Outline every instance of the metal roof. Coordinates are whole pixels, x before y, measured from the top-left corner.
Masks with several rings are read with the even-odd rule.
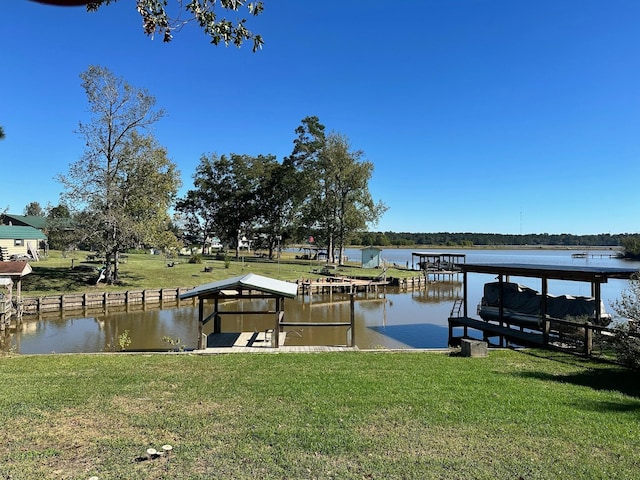
[[[638,273],[638,269],[632,268],[616,267],[560,265],[525,264],[509,263],[493,263],[489,264],[479,263],[467,263],[459,265],[463,272],[476,273],[499,274],[526,277],[532,277],[565,280],[605,283],[608,278],[629,279],[633,274]]]
[[[293,298],[297,295],[298,289],[298,284],[249,273],[245,275],[226,279],[201,285],[187,292],[180,294],[178,298],[182,299],[212,295],[232,290],[232,294],[238,294],[242,291],[257,291],[278,296]]]
[[[12,222],[12,225],[19,226],[29,226],[33,227],[37,229],[42,229],[46,227],[46,218],[42,216],[24,215],[4,214],[4,223],[9,226],[8,222]]]
[[[16,226],[0,225],[0,239],[19,239],[34,240],[47,239],[47,236],[41,231],[33,227],[25,226]]]
[[[27,262],[15,261],[11,261],[7,262],[0,262],[0,277],[22,277],[32,272],[31,266]]]

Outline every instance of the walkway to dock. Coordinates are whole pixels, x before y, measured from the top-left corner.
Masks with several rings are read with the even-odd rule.
[[[357,351],[358,347],[338,346],[325,346],[321,345],[309,346],[288,346],[284,345],[286,332],[280,332],[280,346],[276,348],[271,347],[271,335],[269,331],[265,332],[243,332],[221,333],[211,334],[207,336],[207,344],[206,348],[199,350],[194,350],[193,353],[200,354],[255,353],[298,353],[321,352],[334,352]]]
[[[546,344],[543,333],[539,331],[532,330],[528,331],[516,329],[506,325],[503,326],[485,321],[466,317],[459,317],[457,318],[449,318],[449,332],[450,344],[454,338],[453,331],[453,327],[464,327],[465,331],[463,337],[468,338],[467,328],[469,328],[482,332],[484,340],[497,336],[505,340],[524,346],[541,347]],[[555,337],[548,339],[554,341]]]

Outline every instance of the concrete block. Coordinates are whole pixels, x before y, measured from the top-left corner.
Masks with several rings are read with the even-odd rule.
[[[461,355],[465,357],[487,357],[487,342],[471,339],[466,339],[464,337],[461,341]]]

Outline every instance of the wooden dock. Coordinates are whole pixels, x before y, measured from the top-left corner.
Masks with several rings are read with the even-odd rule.
[[[607,253],[595,253],[583,252],[581,253],[575,253],[570,256],[573,258],[616,258],[620,257],[620,254],[616,253],[615,254]]]
[[[355,279],[343,277],[327,277],[324,278],[299,282],[299,292],[303,295],[310,295],[314,293],[321,294],[345,293],[368,292],[377,292],[379,288],[389,285],[389,281]]]
[[[454,328],[458,327],[462,327],[464,331],[463,337],[469,337],[468,328],[482,332],[483,340],[487,341],[492,337],[499,337],[502,344],[502,339],[522,346],[541,347],[546,344],[544,336],[541,331],[518,329],[513,328],[509,326],[466,317],[449,317],[449,344],[457,343],[461,337],[454,336]]]
[[[286,332],[280,332],[280,346],[274,349],[271,344],[271,337],[269,331],[262,331],[258,332],[237,332],[208,334],[206,348],[199,350],[194,350],[193,353],[202,354],[256,353],[302,353],[325,352],[336,352],[357,351],[358,347],[340,346],[325,346],[321,345],[307,346],[290,346],[282,345],[285,341]]]

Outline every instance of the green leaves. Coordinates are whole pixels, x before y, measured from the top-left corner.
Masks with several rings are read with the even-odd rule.
[[[142,19],[144,33],[149,36],[153,36],[157,33],[162,36],[164,42],[170,42],[173,38],[173,32],[178,31],[189,22],[196,21],[205,34],[210,37],[211,44],[217,45],[222,42],[227,46],[231,44],[239,47],[246,41],[253,41],[253,52],[261,49],[264,42],[261,36],[254,34],[245,27],[246,19],[238,20],[235,24],[225,18],[219,18],[215,12],[216,2],[220,9],[232,12],[237,12],[245,6],[250,15],[257,16],[263,12],[264,8],[262,1],[248,3],[244,0],[191,0],[184,6],[182,0],[174,0],[177,7],[177,12],[174,16],[167,12],[169,0],[137,0],[136,7]],[[118,0],[97,0],[87,5],[87,11],[97,11],[101,6],[105,6]],[[190,14],[188,18],[181,17],[184,12]]]

